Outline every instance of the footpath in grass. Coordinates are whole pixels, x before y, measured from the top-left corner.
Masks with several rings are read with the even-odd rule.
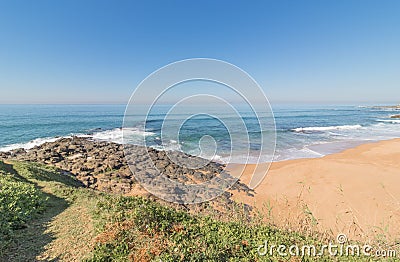
[[[92,250],[91,241],[94,237],[93,223],[91,217],[91,208],[95,207],[97,199],[96,193],[81,187],[80,183],[73,178],[53,168],[38,164],[14,162],[6,163],[0,162],[0,175],[2,190],[1,207],[2,221],[0,261],[37,261],[43,260],[80,261]],[[7,186],[8,191],[3,190]],[[5,210],[5,206],[10,207]]]

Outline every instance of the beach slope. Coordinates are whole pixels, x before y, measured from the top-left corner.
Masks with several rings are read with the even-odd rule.
[[[400,139],[396,139],[362,145],[345,151],[320,158],[291,160],[273,163],[268,174],[261,184],[255,190],[255,196],[251,197],[238,193],[234,193],[234,198],[239,201],[245,202],[256,206],[269,220],[278,225],[296,229],[303,227],[311,227],[319,231],[332,234],[345,233],[349,237],[355,239],[384,240],[393,240],[400,232]],[[248,183],[256,165],[247,164],[241,178],[242,182]],[[237,176],[243,165],[230,166],[230,172]]]

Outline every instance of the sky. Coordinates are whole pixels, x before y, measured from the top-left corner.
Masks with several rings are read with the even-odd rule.
[[[400,1],[383,0],[287,1],[142,1],[64,0],[10,1],[0,1],[0,103],[94,103],[127,103],[132,93],[141,81],[160,67],[179,60],[198,57],[224,60],[241,68],[251,75],[260,85],[272,103],[400,103]]]

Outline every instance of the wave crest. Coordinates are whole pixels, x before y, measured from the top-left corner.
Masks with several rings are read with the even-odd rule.
[[[349,130],[362,128],[362,126],[360,125],[341,125],[339,126],[333,126],[315,127],[303,127],[292,129],[291,130],[291,131],[298,132],[306,132],[321,131],[340,130]]]
[[[400,124],[400,119],[379,119],[375,121],[385,123],[397,124]]]
[[[17,143],[5,146],[0,148],[0,152],[5,152],[10,151],[21,148],[28,150],[40,145],[41,145],[47,142],[54,142],[62,137],[49,137],[47,138],[38,138],[25,143]]]
[[[137,128],[115,128],[115,129],[96,132],[90,135],[86,134],[74,134],[74,136],[88,138],[100,141],[106,141],[121,144],[123,143],[123,131],[125,134],[128,139],[127,143],[139,144],[143,144],[143,137],[155,135],[155,133],[141,130]],[[28,150],[41,145],[47,142],[54,142],[62,138],[72,138],[72,134],[68,136],[49,137],[43,138],[39,138],[29,141],[25,143],[17,143],[4,146],[0,148],[0,152],[5,152],[21,148]]]

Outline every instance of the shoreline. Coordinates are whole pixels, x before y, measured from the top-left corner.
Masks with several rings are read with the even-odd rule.
[[[153,149],[131,144],[128,149],[117,143],[93,140],[88,138],[76,137],[70,138],[63,138],[37,146],[28,151],[18,149],[4,153],[0,152],[0,160],[6,161],[23,161],[40,163],[58,168],[63,174],[71,175],[80,182],[82,186],[100,191],[119,195],[132,196],[141,196],[156,198],[146,190],[141,183],[145,183],[147,189],[153,192],[158,192],[158,200],[164,203],[169,199],[171,205],[189,210],[201,210],[210,205],[220,208],[221,213],[227,211],[228,205],[233,204],[230,195],[219,191],[217,186],[214,190],[180,191],[177,195],[174,181],[185,185],[200,184],[222,175],[234,184],[231,189],[251,194],[252,190],[224,172],[223,165],[213,162],[208,162],[195,168],[190,168],[185,165],[179,165],[170,158],[180,161],[190,161],[194,165],[202,163],[203,159],[178,152],[167,153]],[[157,179],[156,169],[172,182]],[[202,197],[212,200],[207,202],[198,201]],[[212,193],[219,196],[213,199],[208,196]],[[194,203],[184,207],[183,203]],[[129,153],[129,157],[124,156]]]
[[[381,237],[393,240],[400,232],[400,188],[397,186],[400,182],[400,138],[387,140],[364,144],[336,153],[317,158],[298,159],[275,162],[271,163],[268,173],[260,184],[255,189],[255,196],[251,198],[233,191],[233,200],[252,205],[265,215],[268,221],[279,226],[297,230],[305,228],[335,235],[339,233],[344,233],[353,239],[364,240],[375,240]],[[228,166],[230,173],[237,177],[240,170],[244,168],[243,174],[240,178],[241,182],[248,184],[255,168],[254,164]]]
[[[268,222],[291,230],[308,230],[331,234],[344,233],[352,239],[371,240],[382,236],[391,239],[400,233],[400,188],[396,187],[400,181],[400,138],[366,143],[349,149],[317,158],[303,158],[267,163],[258,164],[270,170],[261,183],[253,190],[247,188],[256,164],[229,164],[226,169],[230,175],[238,177],[238,170],[244,167],[244,172],[237,185],[228,191],[233,195],[226,200],[232,200],[254,208],[263,214]],[[0,153],[0,158],[39,162],[55,166],[73,174],[86,186],[102,191],[128,195],[149,195],[135,181],[126,165],[122,152],[122,145],[111,142],[97,141],[87,138],[73,137],[71,138],[61,138],[54,142],[49,142],[27,151],[17,150],[7,153]],[[206,177],[193,178],[200,173],[186,171],[174,166],[175,171],[184,174],[187,179],[195,181]],[[156,162],[165,162],[163,151],[151,150],[158,155]],[[214,172],[213,168],[205,170]]]
[[[304,150],[312,151],[315,156],[312,157],[308,156],[301,157],[297,156],[281,159],[273,160],[270,162],[274,163],[286,161],[305,159],[315,159],[322,158],[329,155],[339,153],[363,144],[384,141],[393,139],[394,138],[376,139],[370,138],[372,139],[366,139],[343,141],[337,141],[323,142],[307,145],[300,149],[296,149],[299,151]],[[96,134],[80,134],[73,134],[64,136],[44,137],[39,137],[29,141],[0,146],[0,154],[2,153],[6,154],[9,152],[17,151],[21,149],[28,151],[36,148],[34,147],[40,147],[47,143],[52,143],[62,139],[70,139],[72,138],[87,139],[94,142],[103,143],[114,143],[120,145],[124,145],[123,143],[115,141],[112,139],[106,139],[98,138]],[[217,158],[207,159],[207,160],[221,164],[227,164],[222,160],[218,160],[219,157],[223,159],[229,156],[220,156]],[[238,162],[230,163],[230,165],[255,164],[256,161],[252,160],[244,163]],[[180,152],[182,151],[167,149],[163,150],[159,148],[151,146],[147,147],[160,151],[169,151]],[[233,158],[248,157],[245,155],[235,155]],[[120,128],[115,128],[110,130],[105,130],[102,132],[107,132],[116,130],[120,130]],[[258,158],[257,155],[253,156],[250,153],[249,158]],[[130,144],[128,145],[140,146],[144,146],[139,144]],[[275,150],[274,159],[276,156],[276,152]]]

